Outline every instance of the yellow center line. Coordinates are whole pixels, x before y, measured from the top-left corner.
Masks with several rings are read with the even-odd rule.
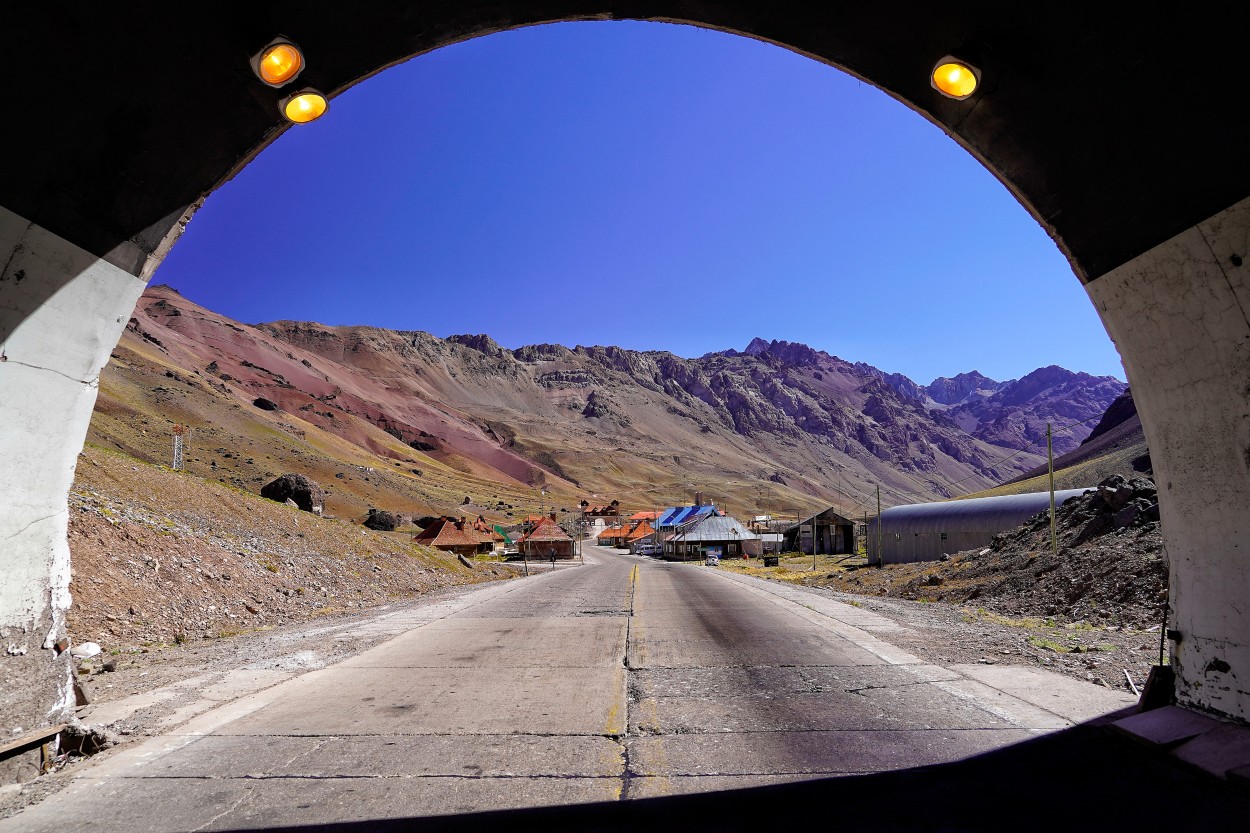
[[[657,796],[669,795],[673,792],[669,774],[671,769],[666,752],[666,739],[661,733],[661,723],[658,700],[652,696],[639,701],[638,727],[651,735],[645,739],[639,738],[637,742],[649,748],[650,765],[636,773],[651,780],[650,794]],[[647,651],[636,578],[638,567],[634,567],[635,582],[633,602],[631,606],[631,641],[636,662],[634,668],[642,668],[647,666]]]
[[[604,734],[618,736],[626,734],[628,730],[625,715],[622,715],[620,705],[628,696],[627,670],[626,666],[629,647],[634,595],[638,578],[638,568],[636,564],[631,571],[624,601],[630,617],[627,621],[626,637],[624,650],[626,655],[623,659],[621,667],[617,669],[613,682],[613,690],[621,692],[622,699],[611,704],[608,711],[604,728]]]

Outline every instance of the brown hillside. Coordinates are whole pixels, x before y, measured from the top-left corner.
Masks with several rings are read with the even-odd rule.
[[[471,572],[452,556],[412,544],[411,533],[379,533],[337,520],[317,517],[215,481],[146,464],[121,454],[88,446],[80,457],[76,481],[70,495],[69,537],[73,567],[69,632],[75,642],[94,641],[111,651],[226,636],[338,611],[358,609],[461,584],[512,576],[512,571],[483,564]]]
[[[834,505],[850,512],[880,485],[888,504],[944,497],[953,481],[960,489],[990,486],[1037,463],[1035,455],[1006,459],[1002,449],[972,438],[954,424],[903,399],[871,373],[805,346],[774,343],[747,355],[730,351],[697,359],[600,347],[533,346],[507,351],[483,335],[438,339],[425,333],[287,322],[248,327],[203,309],[167,287],[150,287],[139,302],[129,328],[104,374],[91,440],[153,462],[166,462],[173,423],[191,425],[187,470],[253,491],[286,470],[303,473],[327,486],[330,514],[360,519],[370,507],[417,515],[450,513],[471,497],[469,510],[503,522],[542,505],[571,508],[583,498],[616,497],[629,506],[651,508],[688,501],[697,490],[735,512],[783,512]],[[259,398],[276,404],[277,411],[253,406]]]

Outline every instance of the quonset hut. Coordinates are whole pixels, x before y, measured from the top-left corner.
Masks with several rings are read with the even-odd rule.
[[[943,555],[988,545],[996,534],[1018,526],[1031,517],[1050,508],[1049,491],[1016,495],[968,499],[899,506],[881,512],[880,554],[878,550],[877,518],[871,518],[868,525],[867,544],[869,563],[889,564],[937,560]],[[1056,506],[1087,491],[1083,489],[1055,491]]]

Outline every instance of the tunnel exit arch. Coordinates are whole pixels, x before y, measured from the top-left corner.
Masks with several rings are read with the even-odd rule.
[[[474,0],[423,3],[363,0],[357,3],[275,3],[240,15],[231,9],[7,8],[0,14],[7,31],[22,33],[3,55],[10,127],[0,186],[0,523],[6,581],[0,584],[0,715],[6,734],[58,723],[73,706],[71,669],[62,643],[69,582],[66,496],[95,398],[95,384],[139,294],[198,203],[284,130],[276,106],[283,93],[256,82],[247,56],[280,33],[300,43],[310,60],[301,82],[334,94],[410,57],[460,40],[524,25],[567,20],[634,19],[689,23],[769,41],[844,70],[882,89],[946,131],[1004,182],[1061,247],[1120,350],[1151,446],[1171,567],[1172,651],[1181,703],[1243,721],[1250,720],[1250,571],[1244,544],[1250,525],[1250,289],[1244,260],[1250,249],[1250,160],[1235,121],[1244,81],[1233,15],[1160,20],[1095,10],[1051,15],[977,2],[952,11],[912,2],[809,9],[736,0],[604,3],[600,0]],[[934,60],[950,52],[965,55],[983,69],[983,86],[966,102],[942,98],[927,82]]]

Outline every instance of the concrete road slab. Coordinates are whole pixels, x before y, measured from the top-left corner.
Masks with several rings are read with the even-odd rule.
[[[652,734],[669,734],[733,732],[762,732],[846,729],[867,730],[881,726],[881,711],[864,698],[848,694],[824,694],[820,695],[777,695],[761,697],[719,698],[649,698],[641,700],[630,710],[631,733]],[[920,726],[894,728],[926,728]]]
[[[453,733],[492,734],[618,734],[624,731],[625,668],[477,668],[437,669],[421,672],[408,669],[334,667],[311,673],[288,684],[284,697],[218,730],[222,734],[333,735],[374,734],[440,734]]]
[[[630,715],[639,731],[661,733],[854,729],[995,729],[1016,728],[1015,724],[982,707],[973,699],[954,696],[926,682],[893,688],[872,688],[853,693],[835,691],[818,693],[745,695],[729,698],[697,697],[643,698]]]
[[[916,685],[931,682],[960,679],[959,675],[939,666],[916,663],[916,664],[815,667],[804,667],[799,671],[808,686],[806,690],[815,692],[834,691],[856,692],[869,689]]]
[[[374,618],[372,628],[415,629],[350,662],[317,670],[297,654],[255,669],[304,675],[230,700],[238,693],[280,678],[257,674],[224,681],[217,674],[189,692],[185,709],[226,700],[172,733],[129,744],[86,765],[64,791],[0,824],[0,831],[110,831],[242,829],[449,814],[732,789],[960,760],[950,766],[977,768],[978,752],[1000,755],[1021,747],[1045,753],[1044,731],[1064,727],[1097,705],[1059,706],[1051,700],[1089,697],[1090,689],[1061,678],[1004,673],[1001,666],[939,668],[887,643],[891,626],[872,614],[788,587],[717,575],[715,571],[602,555],[595,564],[465,595],[453,605],[433,605],[426,613]],[[1007,763],[953,783],[983,783],[1000,770],[1004,784],[1021,771]],[[819,809],[830,787],[817,781],[812,806]],[[909,790],[883,789],[882,809]],[[965,790],[938,785],[933,795],[962,797]],[[340,623],[325,638],[351,637]]]
[[[1018,666],[973,664],[950,666],[952,670],[1065,718],[1074,723],[1083,722],[1135,704],[1138,698],[1126,691],[1114,690],[1041,669]]]
[[[906,632],[910,630],[888,618],[860,607],[840,602],[808,592],[805,588],[770,581],[756,577],[718,571],[716,575],[721,578],[737,582],[758,592],[784,599],[837,621],[864,631],[888,635]]]
[[[879,711],[881,728],[977,729],[987,728],[1019,728],[994,710],[985,708],[977,699],[955,696],[941,687],[951,683],[939,682],[889,687],[874,687],[855,692]]]
[[[926,665],[870,665],[864,666],[808,667],[719,667],[697,668],[650,668],[634,671],[631,675],[631,690],[637,697],[717,697],[731,694],[736,697],[747,696],[836,692],[858,692],[866,689],[915,685],[927,682],[961,679],[959,675],[938,666]]]
[[[619,665],[624,655],[628,619],[624,617],[574,617],[555,619],[518,618],[488,619],[474,618],[444,619],[404,635],[340,664],[344,667],[383,667],[406,668],[437,667],[512,667],[609,666]]]
[[[964,698],[981,708],[1015,726],[1041,732],[1058,730],[1071,726],[1073,722],[1033,704],[1015,697],[978,681],[963,678],[958,680],[937,682],[930,684],[957,697]]]
[[[649,668],[632,671],[630,680],[632,696],[643,698],[696,697],[715,698],[742,695],[743,691],[758,696],[809,692],[813,689],[801,669],[793,667],[750,666],[744,667],[668,668]]]
[[[385,778],[345,779],[276,779],[259,782],[250,800],[219,818],[210,829],[273,827],[298,824],[316,824],[384,818],[423,817],[525,807],[555,806],[618,800],[624,787],[621,778],[433,778]]]
[[[623,787],[621,778],[430,778],[285,778],[250,780],[224,779],[151,778],[99,784],[90,803],[67,796],[26,809],[21,816],[23,833],[76,833],[80,831],[125,830],[131,833],[180,833],[191,830],[251,829],[378,819],[434,816],[525,806],[550,806],[618,800]]]
[[[640,737],[627,740],[631,773],[636,776],[693,776],[752,775],[783,773],[821,775],[872,772],[949,762],[1034,737],[1030,732],[1018,729],[943,730],[894,730],[694,734],[659,737]]]
[[[503,777],[526,776],[557,777],[614,777],[623,773],[624,746],[615,740],[594,736],[509,736],[383,735],[344,737],[208,736],[150,762],[137,771],[145,777],[174,776],[190,778],[269,777]]]
[[[882,664],[880,657],[823,629],[808,627],[757,633],[742,641],[719,641],[706,635],[661,629],[649,622],[641,634],[635,633],[630,653],[630,667],[644,668],[753,665],[760,666],[801,665],[826,666]]]
[[[320,748],[324,739],[313,737],[242,736],[236,737],[210,735],[191,739],[185,744],[165,754],[155,754],[137,762],[129,772],[117,773],[123,778],[146,777],[225,778],[259,777],[295,771],[299,762]]]

